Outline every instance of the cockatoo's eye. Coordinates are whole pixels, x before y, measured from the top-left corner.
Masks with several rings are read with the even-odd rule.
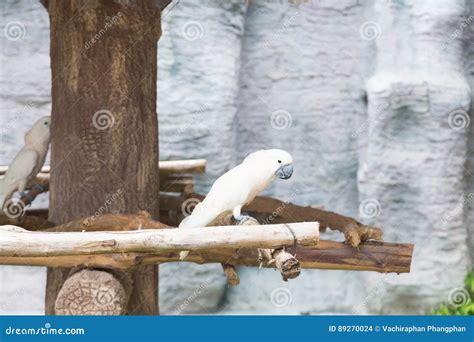
[[[278,163],[281,164],[283,162],[280,160],[278,160]]]
[[[44,125],[47,126],[48,124],[48,122],[44,122]]]

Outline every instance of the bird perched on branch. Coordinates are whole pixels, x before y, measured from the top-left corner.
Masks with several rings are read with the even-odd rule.
[[[0,190],[4,193],[1,201],[2,212],[5,208],[6,202],[11,199],[15,191],[24,192],[28,184],[40,171],[45,161],[50,142],[50,132],[51,120],[50,116],[45,116],[38,120],[24,136],[24,140],[25,144],[16,156],[6,172],[2,183],[0,184],[1,188]]]
[[[241,222],[246,221],[248,217],[241,214],[241,210],[243,206],[249,203],[277,177],[281,179],[286,179],[290,178],[293,172],[293,161],[292,157],[288,152],[277,149],[270,149],[268,150],[260,150],[250,154],[241,163],[218,178],[212,186],[209,192],[203,201],[196,206],[191,215],[187,217],[180,223],[179,227],[184,229],[202,227],[206,226],[222,213],[226,211],[232,211],[233,216],[236,220]],[[182,261],[189,253],[189,251],[181,251],[180,258]]]

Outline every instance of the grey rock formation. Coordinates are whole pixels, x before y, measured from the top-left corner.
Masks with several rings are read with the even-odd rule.
[[[448,298],[459,286],[474,257],[474,125],[471,121],[474,79],[474,0],[445,0],[434,3],[428,0],[383,1],[329,0],[291,4],[287,1],[182,1],[165,11],[162,37],[159,42],[158,101],[161,159],[204,157],[208,159],[208,172],[198,179],[198,190],[205,192],[215,179],[250,152],[260,148],[284,148],[293,154],[296,163],[294,177],[287,181],[276,181],[266,193],[300,204],[315,204],[383,227],[386,241],[415,243],[415,252],[411,273],[402,275],[320,270],[304,270],[298,279],[284,283],[276,271],[240,268],[241,285],[228,289],[219,265],[167,264],[160,268],[160,306],[163,314],[212,313],[319,314],[324,313],[423,313]],[[2,121],[0,163],[7,164],[22,141],[23,127],[50,110],[49,25],[46,11],[35,1],[9,1],[2,4],[3,33],[1,54],[0,107]],[[45,269],[4,266],[0,268],[0,313],[42,313],[45,281]],[[8,23],[19,23],[24,35],[16,40],[6,36]],[[342,239],[339,234],[332,232],[323,238]],[[45,207],[47,200],[45,196],[34,205]]]

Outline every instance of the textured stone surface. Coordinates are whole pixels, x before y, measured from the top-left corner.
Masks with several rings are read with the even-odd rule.
[[[160,269],[160,303],[163,314],[200,313],[259,313],[292,314],[347,313],[420,313],[447,299],[448,293],[461,285],[468,266],[472,264],[474,241],[474,180],[474,124],[457,128],[453,116],[472,119],[458,110],[472,114],[474,75],[474,17],[474,0],[442,0],[435,5],[429,0],[386,1],[324,0],[292,5],[284,1],[253,1],[247,6],[242,2],[206,1],[206,7],[198,6],[196,1],[183,1],[166,11],[159,45],[158,104],[160,127],[160,151],[162,159],[206,157],[210,163],[206,175],[199,177],[198,189],[205,192],[215,179],[249,152],[264,147],[285,148],[293,154],[296,163],[294,177],[287,181],[276,181],[266,193],[301,204],[315,204],[384,227],[386,241],[416,243],[412,273],[398,276],[356,272],[303,270],[299,278],[283,283],[277,271],[238,268],[241,285],[228,289],[220,265],[167,264]],[[7,129],[2,128],[0,163],[10,162],[22,139],[23,127],[50,110],[49,25],[46,13],[37,2],[2,2],[2,24],[20,20],[27,32],[22,39],[11,41],[2,36],[0,110]],[[45,278],[43,269],[3,266],[0,270],[0,313],[42,313]],[[328,233],[321,238],[342,239],[337,233]],[[44,196],[35,206],[46,206]]]

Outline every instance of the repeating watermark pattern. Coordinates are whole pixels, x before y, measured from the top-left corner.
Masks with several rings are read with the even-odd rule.
[[[463,287],[459,287],[451,290],[448,295],[448,304],[453,307],[458,307],[462,306],[466,304],[470,301],[470,296],[467,290]]]
[[[26,206],[24,202],[20,199],[15,200],[11,198],[6,201],[4,205],[4,209],[3,211],[6,216],[12,219],[15,219],[23,215]]]
[[[369,198],[362,201],[359,206],[359,215],[364,218],[374,218],[380,215],[381,211],[381,206],[378,200],[373,198]]]
[[[5,25],[4,30],[4,34],[7,39],[11,41],[17,41],[24,38],[26,34],[26,29],[22,22],[18,21],[10,21]]]
[[[209,112],[210,110],[207,106],[203,105],[201,105],[197,111],[192,112],[191,117],[187,118],[183,125],[181,125],[180,130],[179,128],[178,134],[183,134],[191,127],[195,126],[195,125],[203,120],[203,114]]]
[[[370,119],[368,119],[353,132],[352,135],[353,138],[356,138],[363,134],[366,130],[368,130],[370,123],[371,123],[378,119],[381,115],[385,113],[390,106],[390,100],[379,105],[375,110],[375,112],[373,116],[372,115]]]
[[[295,197],[299,194],[298,190],[296,190],[289,196],[288,200],[285,201],[280,205],[268,216],[263,220],[261,221],[262,223],[260,224],[271,224],[280,214]]]
[[[92,47],[95,43],[99,41],[102,36],[105,35],[108,30],[113,27],[116,23],[122,19],[123,19],[123,13],[119,11],[117,14],[111,17],[109,16],[106,17],[104,26],[89,40],[84,44],[84,46],[86,50]]]
[[[296,18],[300,16],[299,12],[294,12],[296,13],[289,17],[284,20],[282,26],[272,34],[270,38],[264,41],[263,45],[266,49],[267,48],[272,45],[275,41],[278,41],[288,28],[289,26],[293,24]]]
[[[365,40],[368,41],[372,41],[377,39],[382,33],[381,27],[380,26],[377,22],[371,21],[367,21],[362,24],[359,29],[360,36]]]
[[[451,33],[449,37],[444,40],[443,43],[441,50],[446,50],[448,46],[453,40],[458,39],[474,20],[474,16],[471,15],[460,23],[459,22],[458,28]]]
[[[0,128],[0,133],[5,134],[12,130],[14,126],[17,122],[21,120],[21,119],[28,110],[32,108],[33,102],[34,101],[29,101],[26,105],[22,107],[22,109],[15,113],[15,116]]]
[[[277,110],[272,113],[270,118],[271,126],[275,129],[279,130],[283,130],[288,128],[291,127],[292,123],[292,117],[290,113],[288,111],[279,109],[281,110]]]
[[[445,224],[451,220],[455,217],[459,216],[463,211],[463,209],[467,207],[470,202],[474,199],[474,193],[469,193],[463,201],[459,204],[451,211],[443,216],[442,220]]]
[[[470,119],[469,115],[466,110],[458,109],[449,113],[448,118],[448,124],[452,129],[457,130],[461,130],[467,128],[470,124]]]
[[[353,308],[352,314],[359,315],[365,313],[365,309],[369,303],[375,299],[380,298],[380,295],[386,290],[387,286],[387,280],[392,279],[397,279],[393,274],[384,274],[379,281],[375,283],[375,285],[371,287],[367,294],[364,298],[362,303]]]
[[[192,303],[193,303],[203,290],[209,286],[209,280],[206,280],[200,284],[193,292],[192,294],[188,296],[184,302],[174,311],[174,314],[177,315],[181,314],[184,309]]]
[[[107,212],[112,203],[116,201],[123,193],[121,189],[118,189],[118,190],[105,200],[104,204],[95,212],[93,216],[89,217],[83,222],[83,226],[87,227],[91,225],[93,221],[94,221],[100,216]]]
[[[270,297],[272,304],[276,307],[283,307],[289,305],[292,301],[292,295],[291,291],[287,288],[281,287],[279,287],[274,289],[271,293]]]
[[[181,208],[182,213],[185,217],[189,216],[193,212],[197,205],[201,202],[199,199],[195,198],[191,198],[187,199],[182,203]]]
[[[96,129],[101,130],[106,130],[114,126],[115,121],[115,117],[113,116],[112,112],[108,110],[103,109],[94,113],[92,120],[93,125]]]
[[[196,21],[190,21],[186,23],[185,23],[182,28],[182,34],[185,39],[189,41],[194,41],[202,38],[204,34],[204,29],[201,23],[200,23]]]

